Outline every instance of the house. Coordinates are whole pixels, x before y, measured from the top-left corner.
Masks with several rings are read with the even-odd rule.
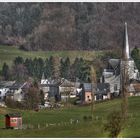
[[[140,81],[133,80],[132,82],[131,80],[130,86],[128,88],[129,96],[140,96]]]
[[[70,81],[66,79],[63,79],[63,81],[59,87],[60,95],[61,93],[61,98],[63,101],[67,101],[68,98],[75,98],[76,96],[75,87],[75,83]]]
[[[9,88],[4,87],[0,87],[0,101],[3,101],[5,98],[6,94],[9,90]]]
[[[40,90],[42,90],[44,94],[44,100],[46,101],[48,99],[49,89],[49,85],[44,84],[40,84]]]
[[[110,99],[111,97],[110,91],[110,87],[109,83],[97,83],[96,91],[94,97],[95,95],[95,101],[102,100]]]
[[[10,98],[14,100],[15,101],[19,101],[20,102],[24,100],[24,95],[26,91],[27,88],[29,88],[29,84],[28,86],[27,82],[21,83],[15,82],[17,83],[15,83],[11,86],[9,86],[9,90],[6,94],[6,98]]]
[[[49,87],[50,91],[49,89],[48,98],[50,99],[51,98],[55,98],[53,99],[57,102],[61,100],[61,95],[59,91],[59,86],[56,84],[50,84]]]
[[[45,80],[44,75],[43,73],[42,78],[40,82],[40,90],[42,90],[44,94],[44,100],[47,101],[53,98],[56,100],[60,101],[62,98],[62,100],[64,99],[65,100],[67,98],[75,98],[76,96],[76,85],[75,87],[76,83],[74,82],[72,82],[68,80],[63,78],[59,79],[46,79]]]
[[[133,95],[136,96],[140,96],[140,83],[136,83],[138,84],[133,84],[134,89],[135,91]]]
[[[92,84],[90,83],[84,83],[83,86],[83,94],[82,99],[84,103],[91,103],[92,99]]]
[[[18,129],[22,129],[22,118],[20,114],[18,113],[9,113],[11,114],[6,114],[5,117],[5,127],[8,128]]]
[[[4,101],[6,94],[9,90],[9,86],[11,86],[16,82],[14,81],[0,81],[0,101]]]
[[[86,104],[91,103],[92,99],[92,84],[90,83],[83,83],[81,84],[80,84],[79,88],[77,88],[76,92],[77,90],[77,94],[76,94],[78,98],[79,96],[79,99],[77,100],[81,101],[82,104]]]
[[[92,85],[92,83],[84,83],[80,85],[78,89],[77,87],[77,97],[79,97],[79,100],[82,102],[80,103],[87,104],[92,102],[92,94],[94,94],[94,100],[96,101],[110,99],[111,97],[110,91],[110,87],[109,83],[97,83],[95,87],[95,85]],[[93,92],[95,93],[92,93]]]

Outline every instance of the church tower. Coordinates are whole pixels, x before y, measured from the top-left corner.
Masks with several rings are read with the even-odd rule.
[[[124,36],[124,43],[122,55],[122,60],[127,61],[130,59],[130,54],[129,47],[128,36],[127,27],[127,23],[125,22]]]
[[[137,79],[138,77],[138,71],[135,65],[135,64],[134,60],[130,57],[130,51],[128,37],[127,23],[125,21],[124,34],[124,45],[122,51],[121,67],[122,71],[121,69],[121,73],[124,68],[125,70],[126,75],[127,73],[128,79],[128,80],[133,79]]]

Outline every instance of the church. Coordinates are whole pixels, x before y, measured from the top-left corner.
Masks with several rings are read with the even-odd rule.
[[[124,46],[123,46],[121,59],[109,59],[108,62],[108,66],[107,68],[103,70],[102,75],[100,79],[100,82],[103,83],[108,83],[110,86],[110,93],[111,93],[116,96],[118,96],[120,93],[123,83],[124,77],[122,77],[122,76],[125,70],[125,73],[127,73],[128,88],[128,92],[134,95],[136,95],[136,91],[138,95],[139,93],[140,95],[140,89],[137,88],[140,87],[140,74],[137,68],[133,59],[131,58],[130,53],[129,43],[128,38],[127,23],[125,23],[124,34]]]

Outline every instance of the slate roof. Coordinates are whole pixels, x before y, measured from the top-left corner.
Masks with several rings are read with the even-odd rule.
[[[14,81],[0,81],[0,87],[2,88],[6,87],[4,88],[7,88],[11,86],[16,82]]]
[[[118,66],[119,66],[120,62],[120,59],[109,59],[109,62],[112,67],[115,68]]]
[[[88,91],[91,92],[92,90],[92,84],[90,83],[84,83],[83,86],[85,91],[88,92]]]
[[[60,86],[63,87],[71,87],[75,86],[75,83],[67,80],[68,79],[65,79]]]
[[[11,86],[10,87],[11,90],[15,90],[20,88],[25,84],[23,83],[16,83]]]
[[[110,87],[109,83],[97,83],[97,87],[96,94],[106,94],[110,91]]]

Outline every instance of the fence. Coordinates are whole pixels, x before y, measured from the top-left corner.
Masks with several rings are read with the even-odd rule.
[[[83,120],[76,119],[72,119],[72,117],[68,122],[64,121],[56,123],[47,123],[47,122],[43,124],[37,123],[39,124],[23,124],[22,129],[42,129],[50,127],[59,127],[64,126],[77,125],[83,123],[93,122],[94,120],[94,122],[103,121],[104,120],[103,117],[95,116],[94,119],[93,119],[89,117],[88,119],[88,116],[85,120],[85,116],[83,116]]]
[[[22,129],[41,129],[50,127],[59,126],[57,127],[62,126],[75,125],[80,123],[81,121],[77,119],[78,120],[71,119],[67,122],[62,121],[64,122],[55,123],[49,123],[39,124],[41,123],[36,124],[32,125],[34,124],[24,124],[22,125]]]

